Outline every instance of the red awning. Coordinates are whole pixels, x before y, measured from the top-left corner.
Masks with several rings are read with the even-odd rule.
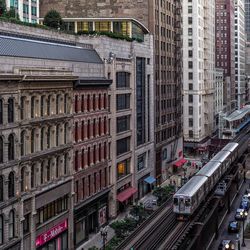
[[[175,166],[180,167],[184,165],[187,161],[187,160],[183,158],[174,163]]]
[[[129,188],[123,191],[117,195],[117,200],[121,202],[123,202],[130,198],[131,196],[137,192],[137,189],[132,187],[129,187]]]

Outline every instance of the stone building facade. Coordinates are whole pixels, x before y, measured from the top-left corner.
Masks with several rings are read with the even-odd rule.
[[[73,239],[74,227],[73,207],[75,199],[73,181],[74,166],[73,141],[73,88],[75,81],[82,77],[99,78],[104,75],[104,69],[102,61],[90,45],[79,44],[75,46],[76,41],[70,35],[67,39],[50,31],[46,31],[9,24],[1,23],[0,27],[0,62],[1,66],[0,73],[0,197],[0,249],[59,249],[73,249],[74,245]]]
[[[74,117],[74,180],[75,191],[74,208],[74,219],[75,229],[74,242],[76,247],[88,238],[89,234],[95,232],[99,228],[108,222],[109,216],[109,201],[111,186],[111,169],[110,146],[111,143],[109,115],[108,90],[112,80],[102,78],[96,79],[88,79],[84,78],[77,81],[74,85],[73,115]]]

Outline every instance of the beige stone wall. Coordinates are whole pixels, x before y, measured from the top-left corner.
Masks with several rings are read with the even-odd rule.
[[[128,0],[124,1],[120,0],[62,0],[40,0],[40,17],[44,17],[47,12],[52,9],[59,11],[62,17],[66,18],[102,17],[131,17],[135,18],[140,21],[148,27],[149,11],[148,5],[150,0]]]

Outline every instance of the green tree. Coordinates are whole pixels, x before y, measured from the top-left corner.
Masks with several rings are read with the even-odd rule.
[[[0,0],[0,16],[2,16],[6,11],[6,5],[5,0]]]
[[[63,23],[60,13],[55,10],[51,10],[45,15],[43,24],[46,26],[56,29],[60,29],[61,28]]]
[[[17,12],[17,10],[13,7],[12,6],[9,10],[9,11],[4,12],[4,14],[2,16],[9,19],[13,19],[20,20],[19,15]]]

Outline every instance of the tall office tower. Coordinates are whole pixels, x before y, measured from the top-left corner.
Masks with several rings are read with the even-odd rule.
[[[235,94],[235,48],[234,33],[235,29],[234,20],[234,0],[216,0],[216,7],[215,12],[216,10],[215,21],[216,33],[215,50],[216,54],[215,55],[216,67],[223,69],[224,75],[224,80],[223,99],[226,111],[230,112],[230,111],[235,109],[236,105]]]
[[[21,21],[32,23],[38,23],[39,15],[39,0],[6,0],[6,5],[7,9],[14,8],[15,8],[17,14],[18,14]]]
[[[245,103],[245,82],[246,84],[245,75],[245,66],[246,60],[245,56],[246,46],[245,25],[245,11],[244,0],[235,0],[235,76],[236,84],[235,88],[236,90],[236,94],[237,108],[240,109]]]
[[[156,161],[156,175],[158,182],[164,181],[168,175],[168,170],[176,161],[181,160],[183,156],[182,123],[182,92],[181,94],[182,84],[181,25],[181,11],[182,5],[180,0],[161,0],[130,1],[126,0],[122,1],[117,0],[102,2],[95,0],[87,1],[81,0],[75,1],[42,0],[40,3],[41,17],[44,17],[48,10],[55,9],[59,11],[64,19],[68,24],[69,29],[76,31],[94,29],[100,31],[126,31],[130,34],[139,32],[138,26],[134,23],[130,25],[121,18],[133,18],[137,20],[147,27],[154,35],[155,43],[154,61],[155,69],[154,73],[155,99],[155,115]],[[93,18],[102,18],[102,20],[97,21],[94,26],[89,25],[89,21],[93,21]],[[85,20],[80,21],[81,17]],[[75,21],[79,18],[79,22]]]
[[[208,144],[208,138],[212,135],[214,119],[213,98],[215,74],[215,61],[214,57],[215,51],[214,45],[215,39],[215,0],[206,1],[204,0],[200,1],[196,0],[194,1],[185,1],[183,5],[183,95],[184,138],[184,146],[187,152],[194,152],[194,149],[198,151],[205,151]]]
[[[249,43],[250,41],[250,0],[245,0],[245,19],[246,35],[247,36],[246,39]]]

